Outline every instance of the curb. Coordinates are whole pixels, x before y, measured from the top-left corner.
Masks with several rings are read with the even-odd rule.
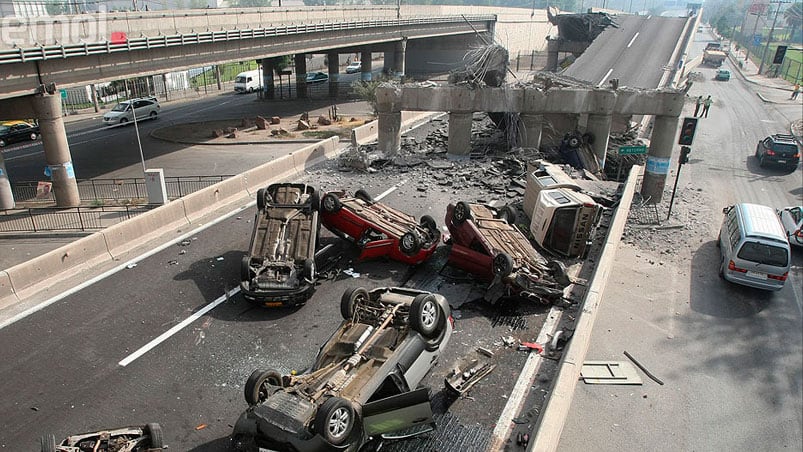
[[[580,312],[575,323],[575,333],[564,352],[559,366],[558,375],[550,392],[540,420],[535,430],[537,435],[529,445],[527,451],[545,452],[557,450],[561,435],[585,358],[589,348],[596,315],[600,308],[608,278],[614,264],[617,251],[630,209],[636,184],[643,167],[633,166],[626,182],[619,205],[614,214],[604,248],[590,284]]]

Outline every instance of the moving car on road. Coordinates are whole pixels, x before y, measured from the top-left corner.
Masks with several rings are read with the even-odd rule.
[[[800,247],[803,246],[803,206],[794,206],[778,210],[777,212],[785,231],[790,244]]]
[[[448,258],[449,263],[490,283],[484,298],[492,304],[507,296],[515,296],[544,303],[551,303],[561,299],[563,295],[563,290],[570,282],[565,272],[563,264],[557,261],[546,261],[531,244],[527,238],[515,225],[516,211],[507,205],[499,210],[483,204],[462,202],[447,205],[446,224],[451,236],[448,241],[451,246]]]
[[[35,141],[40,136],[40,130],[38,125],[34,125],[24,121],[8,121],[0,123],[0,147],[4,147],[9,144],[27,140]]]
[[[448,343],[453,328],[449,304],[441,295],[404,288],[381,288],[368,291],[360,287],[348,289],[342,296],[340,310],[344,319],[340,326],[320,349],[311,368],[301,375],[284,375],[274,370],[256,370],[247,380],[244,391],[245,398],[249,406],[236,423],[232,437],[236,450],[255,451],[260,447],[274,450],[311,451],[357,450],[366,440],[415,426],[428,427],[415,433],[431,431],[433,424],[431,407],[427,388],[416,389],[423,378],[436,363],[441,351]]]
[[[715,80],[722,81],[727,81],[730,79],[731,75],[730,71],[725,69],[720,69],[716,71]]]
[[[75,435],[71,435],[57,444],[54,434],[45,435],[41,440],[41,452],[142,452],[162,450],[164,446],[162,430],[158,423],[150,423],[143,426],[132,426]]]
[[[135,116],[137,121],[148,119],[156,119],[160,110],[160,106],[158,100],[154,97],[132,99],[118,103],[113,109],[103,115],[102,122],[107,125],[123,124],[134,120]]]
[[[245,298],[269,307],[298,306],[305,303],[314,291],[316,282],[315,257],[318,235],[320,228],[318,208],[319,204],[318,194],[313,187],[305,184],[277,183],[257,191],[257,210],[248,254],[243,257],[241,265],[241,288]]]
[[[322,83],[327,82],[329,78],[328,74],[321,72],[317,72],[313,73],[307,73],[305,79],[307,84],[318,84]]]
[[[760,167],[764,167],[770,164],[782,166],[791,171],[795,170],[800,160],[800,151],[794,136],[790,134],[774,134],[758,142],[755,153],[755,157],[759,160]]]
[[[440,232],[433,218],[424,214],[418,222],[412,216],[376,201],[365,190],[359,190],[352,196],[343,191],[334,191],[324,194],[321,200],[322,223],[331,231],[342,238],[353,241],[361,250],[360,259],[369,259],[386,256],[392,259],[411,265],[419,264],[430,257],[434,252],[440,240]]]
[[[361,62],[359,61],[352,61],[352,62],[348,64],[345,70],[346,73],[348,74],[361,72]]]

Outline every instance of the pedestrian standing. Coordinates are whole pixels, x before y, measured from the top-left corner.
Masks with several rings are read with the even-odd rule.
[[[795,83],[792,94],[790,99],[796,99],[799,94],[801,90],[801,87],[799,83]]]
[[[710,95],[709,95],[704,99],[703,104],[702,116],[706,118],[708,117],[708,113],[711,105],[712,104],[712,100]]]
[[[696,98],[694,114],[694,117],[697,117],[703,102],[703,98],[701,95]]]

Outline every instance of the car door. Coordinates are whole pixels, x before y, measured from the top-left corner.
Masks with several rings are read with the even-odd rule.
[[[366,435],[372,437],[381,436],[386,439],[399,439],[434,429],[434,423],[428,388],[422,388],[417,390],[406,392],[368,403],[363,406],[363,427]],[[404,430],[416,426],[422,426],[421,430],[417,429],[409,435],[389,436],[387,434]]]
[[[23,141],[28,135],[28,127],[24,124],[16,124],[12,126],[12,133],[10,137],[9,142],[13,141],[16,142]]]

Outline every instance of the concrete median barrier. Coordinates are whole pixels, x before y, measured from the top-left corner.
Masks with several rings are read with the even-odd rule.
[[[246,190],[246,183],[243,175],[236,175],[213,185],[197,191],[183,197],[185,215],[191,223],[202,217],[206,214],[224,204],[229,200],[242,197]]]
[[[16,303],[18,299],[13,289],[9,275],[6,271],[0,271],[0,310],[12,304]]]
[[[185,211],[183,199],[179,199],[128,220],[105,229],[98,234],[103,236],[109,252],[113,258],[118,259],[133,249],[158,236],[165,236],[161,241],[166,242],[172,238],[171,234],[172,230],[189,224]]]
[[[337,137],[333,137],[323,141],[313,146],[308,146],[301,150],[292,154],[294,165],[294,169],[296,173],[301,174],[305,171],[329,158],[335,157],[338,152],[337,145],[339,141]]]
[[[27,295],[46,289],[52,285],[50,279],[56,277],[69,277],[86,270],[100,263],[111,261],[112,257],[108,251],[104,237],[99,234],[92,234],[44,254],[5,270],[9,278],[12,287],[18,299],[24,299]]]

